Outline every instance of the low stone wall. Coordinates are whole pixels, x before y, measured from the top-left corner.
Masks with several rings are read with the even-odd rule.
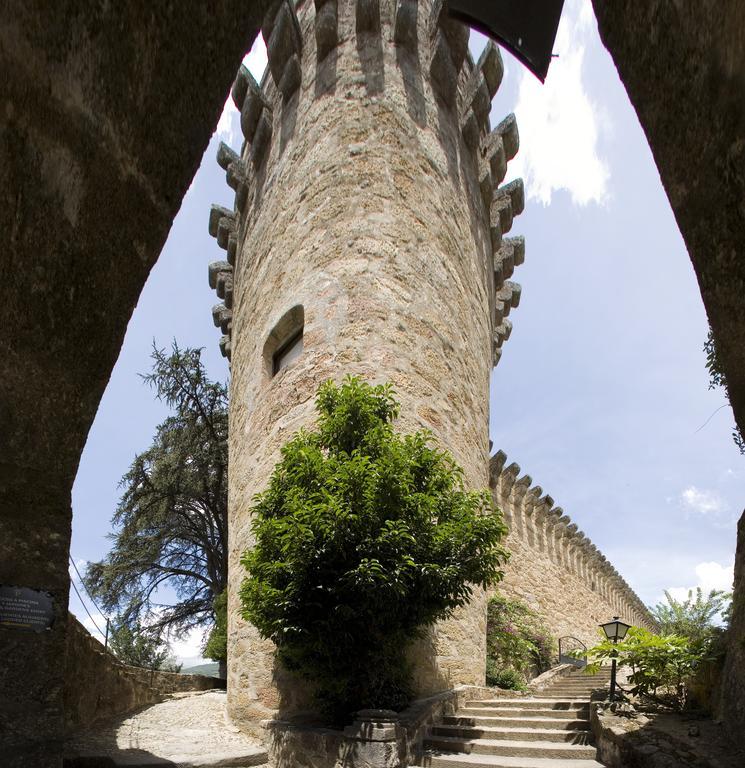
[[[277,768],[375,768],[397,768],[419,764],[423,740],[429,727],[443,716],[455,713],[463,704],[464,700],[484,699],[518,695],[514,691],[472,686],[460,686],[453,689],[415,702],[401,713],[385,710],[366,710],[359,713],[355,722],[342,731],[276,720],[265,721],[264,726],[267,730],[270,764]]]
[[[534,485],[530,475],[521,475],[520,467],[515,463],[507,464],[507,455],[499,450],[490,460],[490,483],[494,502],[502,511],[509,529],[506,545],[513,555],[504,569],[505,577],[499,586],[499,592],[507,597],[524,601],[543,618],[554,637],[573,636],[591,646],[598,641],[598,625],[616,615],[632,624],[656,631],[657,625],[645,605],[603,555],[540,487]]]
[[[723,764],[702,754],[699,750],[672,734],[652,727],[650,719],[643,714],[637,713],[632,716],[617,715],[607,702],[594,702],[591,707],[591,725],[598,751],[597,759],[609,768],[720,768]]]
[[[166,695],[177,692],[206,690],[225,687],[225,681],[218,678],[147,670],[122,664],[73,617],[69,613],[65,665],[64,704],[65,728],[68,733],[88,726],[97,721],[115,717],[159,701]]]

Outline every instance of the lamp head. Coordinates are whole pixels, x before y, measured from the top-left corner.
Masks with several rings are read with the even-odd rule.
[[[630,626],[624,622],[619,620],[619,616],[615,616],[612,621],[600,625],[608,639],[614,642],[614,643],[624,639]]]

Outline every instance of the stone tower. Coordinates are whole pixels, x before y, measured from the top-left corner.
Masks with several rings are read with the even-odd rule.
[[[407,432],[426,426],[463,466],[468,486],[481,489],[489,483],[489,377],[512,326],[506,317],[520,300],[520,287],[507,279],[525,255],[522,238],[503,238],[524,206],[521,180],[503,185],[507,163],[519,149],[514,115],[490,130],[489,111],[504,70],[499,50],[490,43],[476,64],[468,52],[468,28],[447,18],[441,0],[281,0],[266,15],[262,29],[268,52],[268,67],[261,85],[242,67],[232,91],[245,139],[239,154],[222,144],[217,158],[236,194],[234,211],[213,206],[208,227],[228,256],[209,267],[210,283],[224,303],[213,308],[214,323],[222,328],[221,350],[231,360],[230,469],[229,709],[233,717],[248,727],[278,710],[297,711],[308,705],[307,691],[274,667],[273,647],[238,617],[238,587],[244,575],[238,559],[251,542],[249,509],[253,495],[264,488],[282,445],[296,430],[314,420],[314,394],[322,381],[352,373],[374,382],[393,381],[403,408],[399,428]],[[459,684],[483,684],[485,663],[485,600],[478,592],[468,607],[433,629],[414,651],[418,692],[427,694]]]

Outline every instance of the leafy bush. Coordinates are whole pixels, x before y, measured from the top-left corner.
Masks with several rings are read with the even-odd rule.
[[[725,623],[728,623],[732,594],[717,590],[711,590],[707,597],[703,596],[702,588],[697,587],[694,600],[694,590],[689,590],[686,601],[678,601],[665,590],[666,603],[659,603],[651,611],[659,625],[662,634],[674,634],[689,638],[694,648],[703,648],[715,642],[721,637],[723,629],[715,624],[717,618],[721,616]]]
[[[722,672],[726,647],[726,628],[729,624],[732,607],[732,594],[712,589],[705,598],[700,586],[695,590],[689,590],[685,600],[679,601],[665,591],[666,602],[658,604],[651,610],[664,635],[674,634],[688,639],[691,652],[701,657],[694,674],[686,680],[686,701],[709,711],[714,708],[716,692]],[[718,625],[720,619],[723,625]]]
[[[524,603],[518,600],[512,600],[500,595],[496,595],[489,601],[487,619],[487,684],[513,688],[517,686],[503,684],[500,680],[508,682],[513,678],[520,680],[521,688],[533,676],[549,669],[554,651],[554,643],[549,631],[542,622],[541,618]]]
[[[280,662],[314,683],[319,702],[335,722],[342,722],[354,711],[366,708],[402,708],[411,696],[411,675],[405,660],[405,647],[422,628],[446,617],[469,600],[473,584],[490,585],[502,578],[501,565],[509,555],[500,543],[506,532],[501,513],[493,508],[489,491],[465,491],[461,471],[448,452],[435,448],[427,431],[401,437],[392,428],[400,409],[390,385],[372,386],[348,376],[340,387],[329,381],[320,387],[316,401],[318,418],[316,430],[301,430],[285,446],[265,492],[256,496],[253,505],[255,547],[241,559],[249,574],[241,588],[242,614],[265,637],[275,641]]]
[[[587,650],[588,664],[587,669],[588,673],[596,672],[602,664],[608,663],[615,657],[619,665],[631,667],[632,672],[628,679],[633,685],[632,693],[655,698],[680,710],[684,709],[687,702],[688,684],[699,668],[708,658],[708,645],[696,648],[689,638],[674,634],[658,635],[638,627],[630,627],[624,640],[615,644],[606,638],[592,648]]]
[[[486,677],[488,685],[510,690],[526,690],[525,679],[523,674],[512,668],[499,669],[493,659],[487,659],[487,666]]]

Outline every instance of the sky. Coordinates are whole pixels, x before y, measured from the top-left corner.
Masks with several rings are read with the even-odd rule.
[[[492,108],[492,126],[511,111],[516,113],[522,144],[506,178],[524,177],[527,205],[510,232],[526,237],[526,261],[512,276],[523,288],[520,306],[511,315],[513,333],[492,376],[490,434],[495,450],[501,449],[541,486],[608,558],[647,605],[661,601],[665,589],[681,600],[690,588],[731,588],[737,520],[743,507],[745,462],[730,438],[734,420],[722,390],[709,390],[703,348],[708,326],[693,270],[642,130],[611,59],[600,40],[589,0],[567,0],[554,47],[556,55],[543,85],[504,50],[505,76]],[[224,256],[206,230],[211,202],[232,207],[233,196],[215,159],[219,139],[239,150],[241,141],[238,113],[229,101],[129,324],[125,341],[87,441],[73,491],[73,533],[71,553],[79,569],[108,552],[111,517],[120,495],[118,484],[136,454],[146,449],[167,412],[138,377],[149,370],[152,344],[165,348],[176,338],[181,346],[204,347],[203,360],[212,379],[228,380],[228,367],[216,346],[221,332],[212,326],[211,307],[217,299],[207,285],[207,264]],[[173,651],[186,667],[201,662],[199,632],[173,642]],[[258,80],[267,62],[261,38],[244,60]],[[97,631],[73,592],[70,608],[92,632]],[[472,32],[470,49],[477,57],[486,39]],[[88,601],[89,611],[101,628],[106,622]]]

